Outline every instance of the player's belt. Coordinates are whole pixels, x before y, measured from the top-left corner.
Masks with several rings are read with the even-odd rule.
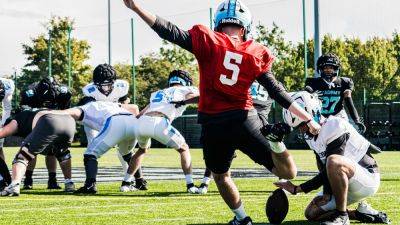
[[[168,120],[169,121],[171,120],[163,113],[156,111],[150,111],[152,112],[148,112],[144,114],[144,115],[152,117],[162,117]]]

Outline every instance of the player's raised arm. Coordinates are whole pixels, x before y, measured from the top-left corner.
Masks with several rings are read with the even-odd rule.
[[[143,9],[139,6],[135,0],[124,0],[125,5],[130,9],[140,16],[161,38],[171,42],[178,45],[183,48],[191,52],[192,50],[192,41],[189,32],[181,29],[175,25],[170,22],[163,19]]]

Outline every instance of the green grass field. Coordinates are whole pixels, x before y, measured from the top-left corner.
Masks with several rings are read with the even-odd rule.
[[[210,184],[210,193],[204,196],[186,194],[183,181],[149,181],[150,190],[146,192],[122,193],[118,191],[119,183],[99,183],[99,194],[95,196],[78,196],[55,191],[47,191],[44,185],[36,185],[35,190],[23,192],[21,196],[16,198],[0,198],[0,224],[139,224],[154,224],[173,225],[180,224],[195,225],[226,224],[233,216],[219,195],[214,183]],[[400,152],[385,152],[376,157],[380,166],[382,175],[381,189],[373,198],[368,199],[369,203],[376,208],[385,211],[392,220],[392,224],[400,224]],[[275,189],[271,183],[277,179],[272,178],[258,179],[234,179],[240,191],[247,212],[253,219],[256,224],[267,224],[264,210],[266,200],[271,191]],[[168,149],[151,149],[145,160],[144,166],[169,167],[179,167],[179,161],[178,154]],[[285,224],[312,224],[305,221],[303,210],[315,193],[305,195],[289,196],[290,208]],[[316,170],[313,154],[309,151],[291,151],[300,170]],[[259,167],[240,153],[234,162],[233,167],[240,168],[246,168]],[[119,164],[115,151],[111,151],[100,160],[99,166],[114,166]],[[201,150],[192,150],[193,165],[196,169],[204,167]],[[82,157],[83,148],[73,148],[73,166],[83,166]],[[7,161],[11,161],[16,148],[6,148]],[[308,177],[299,177],[293,182],[298,183],[305,181]],[[43,156],[38,161],[38,167],[44,167]]]

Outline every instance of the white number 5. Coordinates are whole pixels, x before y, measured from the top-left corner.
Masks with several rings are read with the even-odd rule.
[[[227,78],[227,75],[222,74],[220,75],[220,79],[221,83],[227,85],[231,86],[237,83],[238,77],[240,70],[239,66],[237,65],[241,64],[243,56],[239,54],[228,51],[227,51],[225,56],[223,65],[224,65],[226,69],[233,71],[231,79]],[[233,59],[235,63],[230,62],[232,61]]]

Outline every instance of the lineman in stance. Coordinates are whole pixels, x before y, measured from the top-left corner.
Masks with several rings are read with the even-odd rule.
[[[93,72],[93,82],[85,86],[82,90],[84,95],[89,97],[93,97],[97,101],[103,101],[126,104],[130,101],[128,97],[129,84],[126,80],[117,79],[117,74],[115,70],[111,65],[105,64],[99,64]],[[147,182],[143,179],[142,174],[141,167],[135,174],[135,187],[140,190],[147,190]],[[93,138],[98,135],[98,131],[95,130],[85,125],[84,128],[88,142],[88,146],[92,142]],[[126,157],[125,160],[119,152],[117,154],[123,168],[123,173],[125,173],[127,169],[129,161]]]
[[[29,86],[27,90],[21,92],[21,102],[20,104],[22,109],[26,108],[35,109],[65,109],[70,107],[71,93],[66,86],[58,84],[52,77],[48,78],[44,78],[38,82],[34,83]],[[49,176],[48,183],[48,189],[61,189],[57,182],[56,176],[57,162],[56,158],[52,152],[53,151],[48,151],[45,158]],[[36,165],[36,157],[30,161],[25,174],[24,186],[22,187],[25,189],[32,189],[33,185],[33,179],[32,177],[34,169]]]
[[[320,225],[346,225],[350,224],[347,206],[357,202],[365,198],[373,196],[378,190],[380,183],[380,175],[377,164],[370,152],[376,151],[376,147],[363,137],[356,130],[349,122],[342,118],[337,116],[330,116],[326,118],[320,114],[322,113],[321,103],[316,95],[304,91],[295,93],[292,97],[310,113],[314,116],[314,120],[322,125],[319,135],[315,136],[310,133],[307,126],[295,115],[284,109],[283,114],[285,122],[289,125],[294,128],[298,127],[305,136],[307,143],[316,155],[320,170],[319,174],[312,179],[298,186],[294,185],[289,181],[274,183],[279,187],[283,188],[293,194],[304,192],[306,193],[319,188],[324,185],[326,194],[319,193],[309,205],[306,210],[305,215],[310,220],[324,221]],[[353,218],[365,222],[388,222],[386,214],[376,211],[369,207],[359,205],[356,211],[349,212]]]
[[[71,155],[69,149],[68,149],[73,139],[75,131],[75,121],[69,115],[56,115],[41,113],[37,110],[25,110],[15,115],[15,117],[8,119],[5,126],[0,131],[0,137],[3,138],[13,135],[25,138],[22,143],[20,149],[14,158],[12,169],[12,180],[9,186],[8,186],[1,192],[1,196],[18,196],[20,193],[20,185],[21,181],[29,162],[35,158],[37,154],[42,154],[47,155],[50,151],[55,156],[60,163],[61,168],[64,174],[65,182],[65,192],[73,192],[75,189],[74,184],[71,179]]]
[[[184,138],[177,129],[171,125],[174,119],[182,115],[186,108],[185,104],[192,103],[197,103],[199,94],[197,88],[192,85],[192,80],[190,76],[186,71],[178,70],[174,70],[169,74],[168,83],[168,88],[154,92],[151,96],[149,105],[141,111],[136,128],[138,137],[139,149],[133,156],[124,181],[122,182],[121,191],[129,190],[128,185],[133,173],[139,168],[141,164],[147,149],[150,148],[151,137],[168,147],[176,149],[179,153],[181,158],[181,166],[185,175],[187,191],[192,194],[196,194],[199,189],[193,184],[191,158],[189,147]]]
[[[118,150],[126,161],[130,160],[132,156],[132,151],[136,143],[136,136],[135,129],[137,120],[136,116],[139,112],[137,105],[131,105],[100,101],[95,101],[95,99],[91,97],[85,97],[79,102],[78,107],[63,110],[59,110],[40,112],[43,113],[66,115],[70,116],[77,121],[81,122],[86,126],[99,132],[99,133],[88,146],[84,154],[84,163],[86,175],[86,180],[84,186],[78,189],[75,193],[92,194],[97,194],[96,179],[98,168],[98,159],[110,149],[118,144],[119,146]],[[131,182],[131,186],[133,189],[133,185]]]
[[[2,110],[3,108],[2,115],[1,126],[3,126],[6,120],[10,117],[12,108],[12,99],[15,88],[14,82],[12,80],[4,78],[0,78],[0,100],[2,103]],[[0,139],[0,190],[1,190],[5,187],[11,183],[11,178],[8,167],[5,161],[4,151],[3,153],[4,138]]]

